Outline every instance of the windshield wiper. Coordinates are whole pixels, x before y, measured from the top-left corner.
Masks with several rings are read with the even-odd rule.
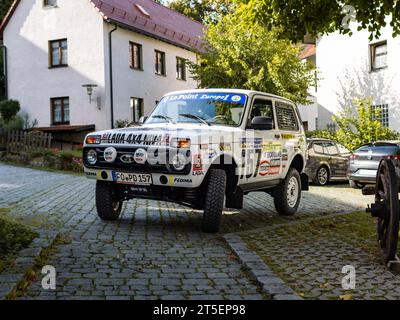
[[[162,115],[153,115],[152,118],[161,119],[165,120],[170,123],[173,124],[174,124],[173,120],[170,117]]]
[[[181,116],[192,119],[197,120],[200,122],[209,126],[211,126],[211,123],[208,122],[202,118],[198,116],[191,114],[179,114],[179,116]]]

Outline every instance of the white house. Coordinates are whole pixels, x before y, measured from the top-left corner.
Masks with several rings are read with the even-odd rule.
[[[0,36],[6,49],[7,57],[7,84],[8,98],[20,100],[22,111],[29,114],[31,119],[37,118],[41,130],[68,133],[107,129],[118,120],[138,121],[141,116],[150,112],[161,97],[169,91],[196,88],[197,84],[191,77],[185,65],[186,59],[195,62],[197,58],[196,51],[201,50],[203,44],[201,40],[204,26],[151,0],[16,0],[7,16],[0,27]],[[89,99],[90,90],[94,91]]]
[[[315,62],[319,79],[317,88],[311,92],[313,103],[308,106],[301,106],[300,110],[305,125],[309,130],[322,129],[334,129],[332,115],[337,113],[345,106],[351,106],[354,98],[361,97],[372,98],[374,106],[380,108],[382,113],[380,121],[385,125],[396,131],[400,131],[400,37],[393,38],[390,26],[382,29],[380,38],[369,41],[369,31],[357,31],[353,24],[354,31],[352,36],[335,33],[321,37],[317,40],[315,45],[311,44],[307,45],[301,57]]]

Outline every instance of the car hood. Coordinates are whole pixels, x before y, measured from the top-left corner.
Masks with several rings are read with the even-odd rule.
[[[218,143],[222,142],[227,143],[227,142],[231,143],[235,141],[239,141],[239,137],[245,132],[241,128],[215,125],[210,126],[201,124],[202,125],[192,124],[151,124],[138,127],[132,127],[95,132],[89,135],[101,135],[101,145],[112,145],[116,144],[125,145],[162,145],[175,138],[191,139],[192,144],[198,144],[214,142]]]

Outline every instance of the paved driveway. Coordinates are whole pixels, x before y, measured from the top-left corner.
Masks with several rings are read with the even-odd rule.
[[[243,211],[225,211],[222,233],[217,235],[208,235],[200,233],[201,213],[173,204],[155,201],[138,200],[125,203],[122,217],[118,222],[104,223],[97,218],[94,201],[94,183],[80,176],[45,172],[0,164],[0,208],[10,208],[14,214],[47,219],[52,230],[68,236],[70,243],[59,246],[49,262],[57,271],[57,290],[53,292],[43,291],[39,281],[32,284],[29,296],[35,298],[77,299],[81,298],[136,299],[256,299],[269,298],[259,293],[259,288],[241,269],[240,264],[235,258],[222,238],[222,234],[243,231],[304,218],[332,213],[354,211],[364,207],[366,202],[358,190],[351,194],[339,184],[331,190],[315,188],[304,195],[299,214],[291,218],[281,218],[276,215],[271,198],[263,193],[255,193],[246,197]]]

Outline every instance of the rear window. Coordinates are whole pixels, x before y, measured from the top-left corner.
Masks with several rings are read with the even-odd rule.
[[[291,105],[284,103],[280,102],[276,102],[276,112],[278,124],[280,130],[297,131],[299,130],[299,126],[297,120],[296,114],[294,109]]]
[[[370,151],[370,150],[377,153],[390,154],[396,153],[399,149],[399,147],[395,145],[376,145],[378,146],[370,145],[365,145],[357,150],[356,152],[361,153],[366,153]]]

